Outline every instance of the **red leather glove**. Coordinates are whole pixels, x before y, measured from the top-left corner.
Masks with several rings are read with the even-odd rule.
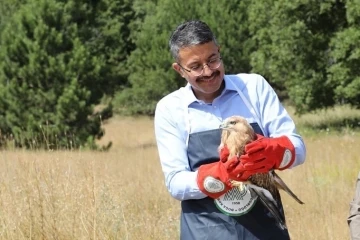
[[[231,157],[233,158],[228,159],[230,153],[226,145],[220,150],[220,161],[227,164],[224,164],[224,165],[231,180],[240,181],[245,182],[252,174],[257,173],[255,172],[244,169],[240,161],[240,158],[237,156]]]
[[[257,139],[250,143],[245,146],[245,154],[240,156],[240,162],[232,172],[231,177],[234,178],[247,178],[256,173],[265,173],[273,169],[283,170],[291,166],[295,159],[295,149],[293,145],[288,137],[284,136],[273,138],[264,137],[257,134]]]
[[[237,164],[239,160],[233,161],[226,160],[229,154],[227,147],[224,151],[220,151],[220,161],[208,164],[201,165],[198,169],[197,182],[200,190],[204,193],[210,197],[215,199],[219,197],[225,193],[232,188],[230,181],[228,169],[234,169]]]
[[[225,144],[220,150],[220,161],[225,163],[226,162],[227,162],[229,154],[230,154],[229,150]]]

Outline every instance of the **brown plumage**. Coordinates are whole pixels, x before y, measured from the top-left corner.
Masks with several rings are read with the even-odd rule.
[[[267,173],[260,173],[252,175],[246,182],[242,182],[232,181],[232,185],[242,188],[247,186],[252,194],[258,195],[259,199],[272,214],[278,222],[280,228],[284,229],[286,228],[285,217],[282,211],[279,210],[281,200],[279,190],[282,189],[292,196],[298,203],[303,204],[303,202],[291,191],[277,174],[273,170]],[[256,135],[252,127],[243,117],[237,116],[233,116],[226,119],[219,127],[222,129],[221,142],[219,149],[220,150],[226,145],[229,150],[229,159],[235,156],[239,156],[243,154],[245,149],[245,145],[256,139]]]

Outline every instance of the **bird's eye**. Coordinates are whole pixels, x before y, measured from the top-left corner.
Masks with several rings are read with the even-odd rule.
[[[235,125],[236,123],[236,121],[231,121],[229,122],[231,125]]]

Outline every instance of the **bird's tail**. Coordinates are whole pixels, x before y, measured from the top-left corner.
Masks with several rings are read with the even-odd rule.
[[[273,197],[269,191],[263,188],[250,184],[248,185],[251,193],[257,195],[262,203],[269,211],[275,219],[278,224],[279,228],[283,230],[287,228],[284,215],[279,209]]]
[[[273,176],[274,181],[275,181],[278,186],[278,188],[279,188],[285,191],[286,192],[292,197],[300,204],[304,204],[305,203],[301,201],[290,189],[280,177],[280,176],[275,173],[275,171],[272,171],[271,173]]]

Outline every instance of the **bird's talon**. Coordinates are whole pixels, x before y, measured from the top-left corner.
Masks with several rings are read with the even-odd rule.
[[[239,187],[239,188],[241,192],[244,191],[245,187],[245,184],[241,182],[240,186]]]

